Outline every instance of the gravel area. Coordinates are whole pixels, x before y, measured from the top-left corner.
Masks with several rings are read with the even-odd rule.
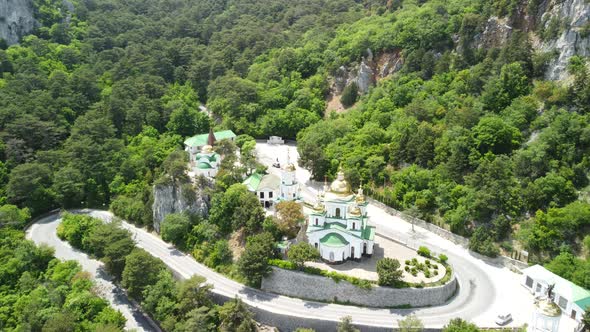
[[[305,265],[315,267],[330,271],[334,271],[356,277],[369,280],[378,280],[378,276],[376,270],[376,265],[379,260],[385,257],[394,258],[399,260],[402,269],[404,269],[405,261],[415,258],[420,262],[424,264],[425,258],[416,254],[416,251],[396,242],[377,235],[376,234],[375,241],[374,254],[370,257],[363,257],[360,262],[354,261],[349,261],[337,265],[333,265],[322,262],[309,262]],[[431,260],[432,264],[438,265],[438,275],[427,278],[420,271],[416,277],[404,271],[402,279],[407,282],[418,283],[423,282],[428,283],[440,280],[445,274],[445,267]]]

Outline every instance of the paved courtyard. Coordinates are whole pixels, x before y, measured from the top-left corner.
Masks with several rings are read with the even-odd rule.
[[[330,271],[334,271],[356,277],[369,280],[378,280],[378,276],[376,270],[376,265],[379,260],[385,257],[394,258],[400,262],[402,271],[405,265],[404,262],[415,257],[420,263],[424,263],[426,259],[418,254],[413,250],[403,245],[380,236],[376,234],[375,239],[374,254],[370,257],[363,257],[360,262],[354,261],[349,261],[337,265],[333,265],[321,262],[309,262],[305,264]],[[423,282],[428,283],[438,281],[444,276],[446,270],[443,266],[430,259],[430,263],[438,265],[438,275],[433,275],[429,278],[425,277],[423,272],[419,272],[416,277],[404,270],[402,279],[407,282],[418,283]]]

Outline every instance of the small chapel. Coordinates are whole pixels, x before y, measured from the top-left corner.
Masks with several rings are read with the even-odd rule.
[[[336,179],[329,186],[325,183],[324,190],[318,196],[317,201],[312,211],[308,216],[306,235],[309,243],[319,251],[322,259],[330,263],[341,263],[347,260],[358,260],[364,255],[371,256],[373,252],[375,228],[368,225],[367,204],[362,188],[359,188],[356,194],[352,191],[350,184],[346,181],[343,170],[339,169]]]
[[[255,194],[263,207],[268,208],[282,201],[301,201],[299,184],[296,175],[296,168],[288,155],[286,166],[281,169],[280,177],[274,174],[264,174],[254,173],[244,180],[243,183],[247,187],[249,191]]]
[[[217,175],[221,161],[222,156],[214,151],[213,146],[216,141],[227,139],[233,141],[235,140],[236,136],[231,130],[227,130],[215,132],[210,128],[209,133],[197,135],[189,138],[184,141],[185,149],[189,154],[190,170],[197,175],[202,175],[209,178],[213,178]]]

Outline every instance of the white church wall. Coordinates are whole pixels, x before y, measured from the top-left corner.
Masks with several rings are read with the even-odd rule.
[[[340,262],[349,258],[350,246],[351,245],[347,245],[342,247],[334,247],[322,246],[320,242],[319,244],[320,256],[325,260],[329,262]]]

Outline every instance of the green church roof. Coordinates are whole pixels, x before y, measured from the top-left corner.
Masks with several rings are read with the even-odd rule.
[[[249,191],[256,191],[258,188],[262,179],[263,175],[256,173],[254,173],[248,177],[243,183],[246,187],[247,186]]]
[[[196,159],[197,161],[202,158],[206,158],[210,161],[213,162],[218,160],[218,158],[219,154],[215,153],[214,153],[210,155],[199,153],[197,153],[195,157],[195,161]]]
[[[209,135],[208,133],[202,134],[191,137],[185,140],[184,144],[191,147],[197,147],[202,146],[207,144]],[[230,130],[225,130],[223,131],[219,131],[214,133],[215,139],[218,140],[234,138],[237,136]]]
[[[348,245],[349,243],[344,237],[339,234],[335,233],[330,233],[326,235],[321,239],[320,238],[320,243],[323,245],[333,247],[340,247]]]
[[[212,167],[209,163],[203,162],[199,162],[197,166],[200,169],[211,169]]]

